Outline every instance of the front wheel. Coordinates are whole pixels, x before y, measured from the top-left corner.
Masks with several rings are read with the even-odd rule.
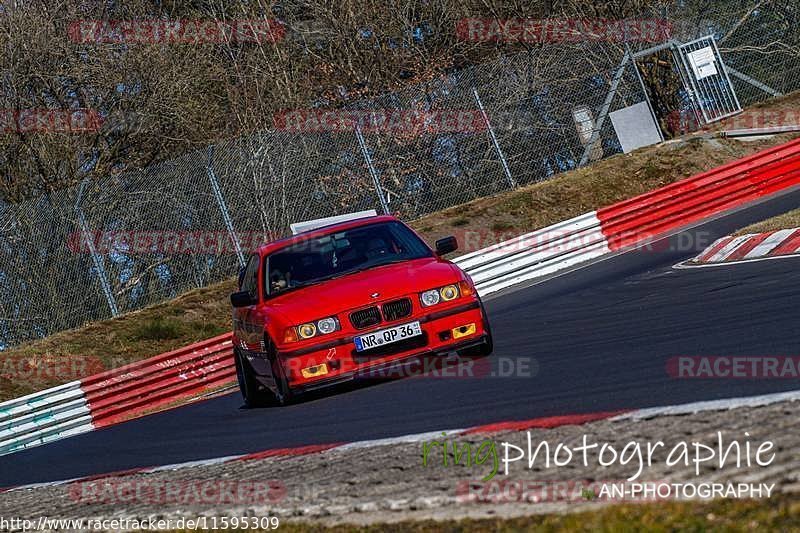
[[[294,398],[293,392],[289,386],[288,381],[286,377],[284,368],[280,361],[276,348],[273,342],[267,337],[265,341],[268,359],[270,363],[274,380],[276,390],[273,394],[274,400],[278,405],[286,405],[292,402]]]
[[[234,350],[234,359],[238,383],[245,405],[250,408],[266,406],[269,402],[268,392],[262,389],[255,376],[252,368],[238,350]]]

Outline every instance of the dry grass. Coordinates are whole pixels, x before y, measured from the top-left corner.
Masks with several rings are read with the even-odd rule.
[[[516,518],[470,519],[442,521],[407,521],[372,525],[363,527],[343,525],[328,528],[317,524],[281,521],[280,530],[290,532],[338,533],[353,532],[359,533],[398,532],[429,533],[445,531],[452,532],[520,532],[524,531],[549,532],[670,532],[685,531],[698,532],[709,531],[732,532],[773,531],[800,531],[800,503],[796,495],[779,494],[765,500],[746,500],[724,499],[700,502],[665,502],[641,504],[610,505],[591,511],[562,514],[543,514]]]
[[[796,228],[800,228],[800,208],[769,219],[755,223],[736,232],[735,235],[741,235],[753,233],[764,233],[783,229]]]
[[[752,142],[708,139],[699,134],[657,146],[646,147],[629,154],[620,154],[546,181],[475,201],[426,216],[410,224],[429,242],[450,234],[462,235],[467,231],[478,231],[483,237],[480,244],[486,246],[497,240],[528,232],[657,188],[789,140],[795,136],[783,135]],[[109,368],[155,355],[228,331],[230,327],[230,310],[228,296],[236,284],[232,279],[190,292],[175,299],[112,319],[93,323],[78,329],[57,333],[47,338],[2,352],[1,362],[13,366],[19,358],[55,357],[64,356],[99,358]],[[75,375],[27,379],[9,377],[0,363],[0,401],[76,379]],[[794,93],[759,106],[770,110],[795,109],[800,103],[800,93]]]

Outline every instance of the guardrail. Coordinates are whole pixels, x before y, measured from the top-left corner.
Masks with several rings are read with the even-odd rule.
[[[571,268],[625,248],[646,242],[677,228],[800,184],[800,143],[799,139],[636,197],[456,258],[454,262],[467,271],[475,282],[480,294],[487,294],[523,281]],[[214,338],[94,376],[0,404],[0,455],[120,422],[232,383],[235,379],[230,332]]]
[[[800,139],[798,139],[618,203],[457,258],[453,261],[471,274],[480,294],[485,295],[524,281],[545,276],[589,262],[610,253],[651,241],[676,229],[800,184]]]
[[[231,334],[227,333],[207,340],[96,375],[0,404],[0,455],[42,444],[116,423],[152,412],[160,408],[231,384],[236,379],[232,357]]]
[[[598,258],[610,252],[596,212],[590,212],[552,226],[526,234],[454,259],[453,261],[468,273],[475,283],[479,294],[485,295],[536,277],[541,277]]]

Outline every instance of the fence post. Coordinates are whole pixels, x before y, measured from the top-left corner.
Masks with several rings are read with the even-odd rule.
[[[233,244],[240,267],[245,267],[245,262],[238,237],[235,232],[230,215],[216,177],[213,167],[213,161],[214,145],[208,147],[208,154],[207,173],[211,186],[213,192],[220,210],[230,238]]]
[[[376,191],[384,214],[390,214],[389,206],[386,200],[376,171],[362,134],[361,129],[359,124],[355,124],[355,134],[357,139],[364,159],[366,163]]]
[[[110,310],[113,317],[119,316],[119,312],[104,265],[103,259],[98,253],[96,249],[83,213],[80,204],[86,183],[85,179],[81,184],[78,193],[75,205],[75,210],[81,230],[82,236],[89,250],[94,265],[97,272],[101,287]]]
[[[612,80],[610,87],[603,105],[601,109],[590,139],[585,148],[584,152],[578,166],[584,166],[588,161],[594,146],[599,139],[603,124],[607,116],[620,82],[625,71],[627,64],[630,59],[630,54],[626,51],[620,64]]]
[[[511,174],[510,169],[503,153],[500,147],[492,127],[488,116],[484,109],[476,87],[473,85],[472,89],[474,97],[482,118],[486,127],[495,151],[500,161],[510,188],[516,188],[516,183]]]
[[[661,142],[665,141],[659,122],[648,93],[647,89],[636,62],[636,58],[633,54],[626,40],[625,45],[627,54],[631,57],[631,61],[633,69],[644,97],[651,117],[658,133]]]

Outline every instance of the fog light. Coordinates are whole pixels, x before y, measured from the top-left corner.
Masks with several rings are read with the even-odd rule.
[[[472,323],[465,325],[452,329],[452,335],[454,339],[456,339],[470,335],[476,332],[476,323]]]
[[[304,378],[309,378],[328,374],[328,371],[327,365],[324,362],[323,364],[313,366],[301,369],[301,373]]]

